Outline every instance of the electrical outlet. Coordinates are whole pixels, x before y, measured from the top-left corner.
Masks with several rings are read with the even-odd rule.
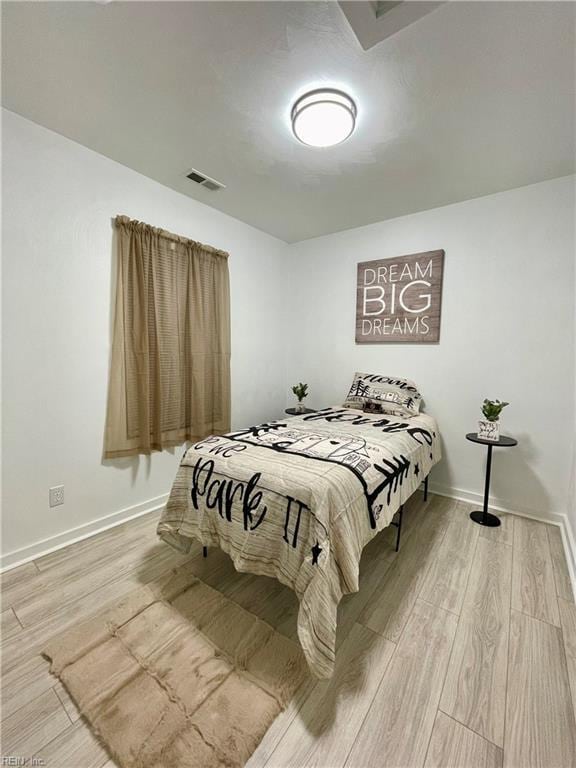
[[[59,486],[51,487],[49,490],[49,506],[53,507],[64,504],[64,484]]]

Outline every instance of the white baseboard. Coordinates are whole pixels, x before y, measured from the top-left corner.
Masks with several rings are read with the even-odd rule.
[[[497,497],[489,496],[489,507],[496,511],[505,512],[531,518],[542,522],[562,525],[561,521],[562,515],[553,513],[546,515],[530,509],[510,505],[510,503]],[[466,490],[443,485],[431,481],[429,487],[431,492],[457,500],[462,501],[476,505],[481,509],[483,504],[483,494]]]
[[[165,505],[169,494],[164,494],[102,517],[90,522],[36,542],[8,553],[3,553],[0,557],[0,572],[7,571],[33,560],[100,533],[126,522],[154,511],[158,511]]]
[[[568,519],[568,515],[561,515],[563,522],[561,529],[562,538],[572,586],[573,594],[576,601],[576,544],[571,526]]]
[[[128,521],[152,512],[159,511],[166,503],[169,494],[165,494],[103,517],[89,523],[71,529],[0,556],[0,572],[7,571],[18,566],[124,523]],[[496,511],[505,512],[560,526],[560,528],[573,591],[576,597],[576,543],[566,515],[552,513],[546,518],[530,510],[509,507],[500,500],[490,497],[490,508]],[[450,487],[430,482],[430,492],[443,496],[481,506],[483,501],[482,494]]]
[[[495,511],[504,512],[528,518],[545,523],[559,526],[573,592],[576,600],[576,542],[567,515],[563,513],[549,513],[546,517],[529,509],[511,507],[500,499],[489,496],[489,508]],[[457,500],[477,505],[481,510],[483,503],[483,495],[468,491],[430,482],[429,486],[430,492]]]

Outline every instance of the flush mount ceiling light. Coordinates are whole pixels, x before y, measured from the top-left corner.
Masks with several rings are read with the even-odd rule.
[[[357,112],[355,103],[346,93],[333,89],[319,89],[309,92],[300,97],[294,104],[291,114],[292,127],[294,134],[302,143],[316,147],[327,147],[341,143],[351,135],[354,130]]]

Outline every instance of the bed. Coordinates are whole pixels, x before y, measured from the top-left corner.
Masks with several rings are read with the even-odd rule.
[[[435,419],[425,414],[404,418],[388,414],[371,414],[349,407],[335,406],[301,416],[265,423],[221,436],[211,436],[191,446],[184,454],[157,530],[161,539],[181,551],[188,552],[194,539],[206,547],[219,547],[229,554],[237,571],[273,577],[293,589],[299,600],[298,635],[310,669],[318,678],[330,678],[334,669],[337,608],[343,594],[358,591],[359,563],[363,547],[388,524],[441,458],[440,442]]]

